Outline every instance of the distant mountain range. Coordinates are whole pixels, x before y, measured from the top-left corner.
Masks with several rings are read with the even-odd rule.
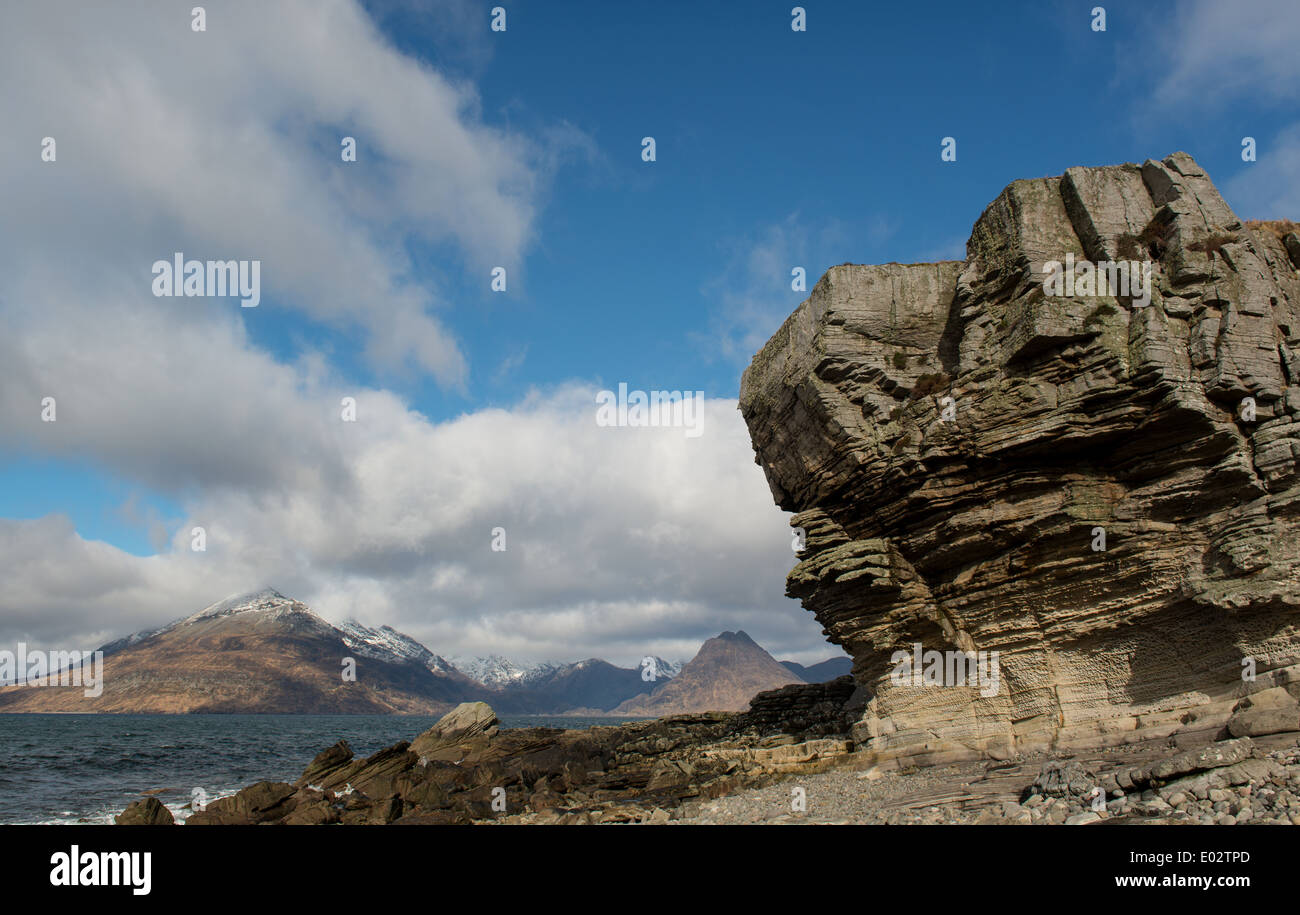
[[[389,625],[371,629],[352,618],[334,627],[301,603],[269,589],[225,600],[159,628],[143,631],[104,645],[103,694],[88,699],[80,687],[0,687],[0,712],[265,713],[386,713],[441,714],[462,701],[484,700],[500,714],[657,716],[699,710],[743,710],[754,693],[788,683],[819,682],[847,672],[847,656],[805,667],[790,661],[778,662],[743,633],[726,633],[707,641],[693,660],[685,665],[655,658],[655,679],[643,678],[643,668],[621,668],[600,659],[523,666],[500,656],[446,659]],[[344,679],[345,664],[355,664],[355,680]]]
[[[505,689],[517,686],[538,684],[552,679],[580,665],[592,663],[595,659],[566,664],[547,662],[531,665],[520,665],[499,655],[492,655],[485,657],[458,657],[451,659],[451,663],[465,675],[492,689]],[[655,680],[671,679],[682,667],[684,662],[670,662],[655,656]]]

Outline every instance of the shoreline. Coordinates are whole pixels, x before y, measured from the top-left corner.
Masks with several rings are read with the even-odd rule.
[[[805,822],[831,824],[1086,824],[1106,822],[1199,823],[1277,822],[1300,825],[1300,731],[1214,740],[1194,731],[1177,740],[1137,740],[1124,745],[900,766],[898,758],[857,746],[847,733],[852,703],[823,702],[814,715],[806,710],[808,689],[761,693],[749,712],[685,715],[581,729],[505,728],[485,703],[464,703],[421,734],[357,760],[346,740],[320,751],[293,782],[260,781],[211,802],[185,819],[185,825],[432,825],[745,824]],[[177,818],[153,797],[132,802],[115,821],[122,825],[166,825]]]

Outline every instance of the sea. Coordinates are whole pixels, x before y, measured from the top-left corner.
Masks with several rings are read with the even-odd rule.
[[[439,716],[363,715],[130,715],[0,714],[0,824],[110,824],[129,802],[146,794],[156,796],[182,822],[196,796],[210,801],[262,780],[294,782],[317,753],[344,738],[359,758],[398,742],[412,739],[437,721]],[[538,716],[501,716],[502,728],[533,727],[584,728],[641,719]]]

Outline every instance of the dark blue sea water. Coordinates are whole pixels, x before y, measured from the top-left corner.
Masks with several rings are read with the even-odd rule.
[[[410,740],[437,721],[437,716],[258,715],[0,715],[0,824],[67,823],[107,823],[131,801],[146,792],[154,794],[180,818],[187,815],[194,788],[202,788],[210,801],[262,779],[294,781],[319,751],[345,738],[359,758],[402,740]],[[503,716],[503,727],[537,726],[579,728],[634,719]]]

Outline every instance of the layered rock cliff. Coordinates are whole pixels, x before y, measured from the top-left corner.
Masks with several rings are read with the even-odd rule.
[[[1016,181],[989,206],[974,225],[964,263],[833,267],[754,359],[742,379],[740,407],[774,497],[807,539],[786,586],[854,658],[854,677],[874,694],[854,732],[860,746],[886,760],[932,761],[1220,731],[1243,696],[1274,687],[1292,701],[1300,689],[1300,248],[1296,234],[1242,224],[1192,157],[1179,152],[1161,161],[1069,170],[1061,177]],[[1151,296],[1098,294],[1081,283],[1068,297],[1043,288],[1053,261],[1151,263]],[[921,651],[987,652],[998,660],[996,688],[900,674],[900,658]]]

